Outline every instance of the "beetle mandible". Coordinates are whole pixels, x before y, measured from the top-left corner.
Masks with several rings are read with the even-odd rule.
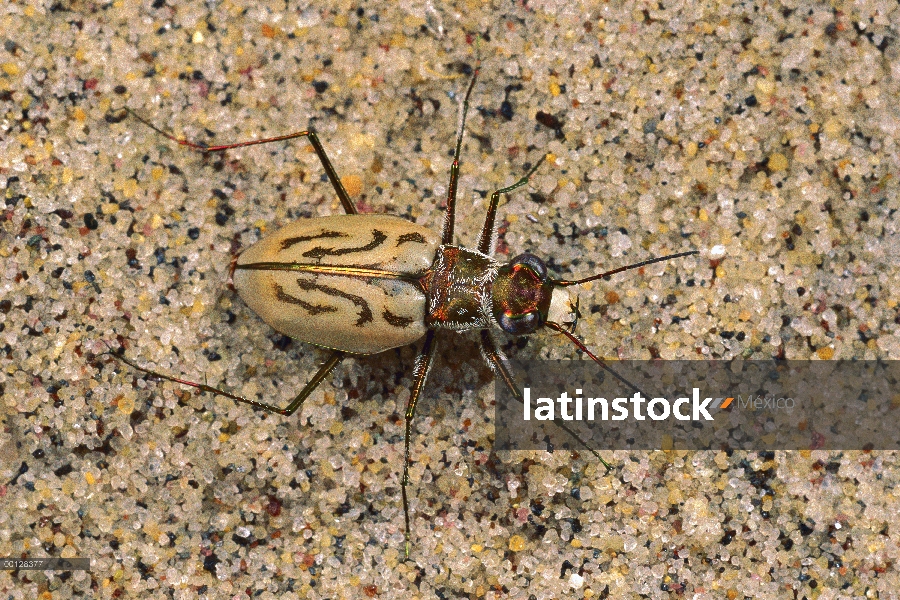
[[[162,374],[140,366],[120,354],[112,355],[134,368],[151,375],[289,417],[346,356],[374,354],[425,339],[412,371],[414,382],[405,414],[404,464],[401,485],[407,558],[410,550],[410,524],[408,496],[411,425],[435,355],[440,330],[479,331],[481,351],[489,365],[518,400],[522,397],[491,331],[496,329],[515,336],[527,335],[545,326],[562,334],[606,370],[610,370],[572,334],[578,318],[577,299],[567,287],[611,276],[622,271],[699,253],[687,251],[639,262],[578,280],[561,280],[550,277],[546,264],[534,254],[524,253],[501,265],[493,256],[497,236],[496,217],[500,196],[525,185],[543,161],[543,157],[517,182],[492,193],[476,250],[453,244],[461,148],[470,98],[478,73],[476,69],[464,95],[447,195],[445,220],[440,234],[395,215],[359,215],[316,134],[310,130],[234,144],[210,146],[182,139],[162,130],[127,108],[122,109],[155,131],[178,144],[206,153],[306,137],[317,155],[346,214],[294,221],[258,242],[232,259],[230,276],[241,299],[275,330],[298,340],[329,349],[332,353],[301,391],[285,408],[245,398],[207,385]],[[610,465],[591,449],[587,449],[609,469]],[[578,441],[582,440],[563,424],[557,423]]]

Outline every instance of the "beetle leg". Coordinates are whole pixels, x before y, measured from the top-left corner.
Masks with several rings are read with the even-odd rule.
[[[203,153],[220,152],[230,149],[307,137],[318,157],[347,214],[357,214],[355,206],[340,180],[315,132],[311,131],[302,131],[275,137],[223,145],[212,146],[177,137],[159,128],[143,118],[130,109],[126,107],[123,110],[148,127],[167,138],[179,144]]]
[[[546,158],[546,155],[540,158],[535,164],[522,178],[512,185],[493,192],[491,196],[486,219],[481,233],[478,251],[489,256],[493,256],[493,251],[496,244],[496,236],[495,219],[500,195],[508,193],[526,184],[530,179],[533,174]]]
[[[409,482],[410,444],[411,424],[414,417],[418,401],[425,385],[432,362],[436,345],[435,340],[435,330],[428,330],[424,344],[416,360],[414,371],[415,380],[409,399],[405,417],[404,462],[403,473],[401,481],[401,490],[405,524],[405,552],[407,559],[410,554],[410,528],[409,507],[407,493],[407,487]]]
[[[469,99],[478,74],[478,69],[476,69],[463,100],[460,122],[453,162],[451,166],[447,200],[446,204],[447,208],[442,233],[442,244],[447,245],[453,243],[454,237],[455,206],[456,202],[459,173],[459,162],[466,118],[469,106]]]
[[[604,370],[642,396],[648,398],[654,397],[642,390],[619,374],[613,369],[607,365],[605,361],[591,352],[572,332],[557,323],[549,321],[545,323],[546,326],[559,332],[566,336],[579,350],[586,354]]]
[[[489,360],[496,375],[502,379],[513,396],[521,403],[523,402],[522,396],[516,385],[500,351],[491,336],[489,330],[486,329],[481,331],[481,341],[483,354]],[[601,457],[598,453],[588,446],[586,442],[574,431],[564,423],[554,420],[553,423],[559,427],[578,442],[605,466],[608,474],[611,469],[611,465]]]
[[[306,399],[341,361],[347,354],[342,351],[334,351],[329,358],[319,369],[313,377],[301,391],[290,403],[286,408],[282,408],[242,397],[232,393],[210,386],[166,375],[140,366],[120,354],[111,351],[107,353],[137,370],[141,371],[155,377],[176,383],[193,387],[201,391],[229,398],[236,401],[245,403],[264,410],[286,416],[292,415]]]

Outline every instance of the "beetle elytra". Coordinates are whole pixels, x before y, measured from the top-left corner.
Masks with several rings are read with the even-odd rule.
[[[406,556],[410,548],[410,522],[408,497],[411,424],[438,346],[438,332],[448,329],[460,332],[479,331],[481,350],[490,367],[518,399],[522,398],[491,330],[525,336],[545,326],[562,334],[603,368],[610,370],[572,334],[578,317],[577,298],[566,288],[661,261],[697,254],[691,251],[662,256],[574,281],[553,279],[542,259],[525,252],[504,265],[493,258],[497,234],[495,220],[500,197],[526,184],[544,159],[538,160],[518,182],[492,193],[476,250],[454,245],[454,227],[460,155],[469,101],[477,76],[476,69],[463,99],[442,230],[439,234],[397,216],[359,215],[315,133],[310,131],[228,145],[208,146],[177,138],[124,109],[166,138],[201,152],[218,152],[234,148],[307,137],[317,155],[347,214],[294,221],[258,242],[233,259],[231,269],[234,286],[244,302],[274,329],[293,338],[331,350],[330,356],[296,397],[284,408],[239,396],[217,388],[158,373],[138,365],[120,354],[113,355],[132,367],[153,376],[226,397],[275,413],[290,416],[346,356],[372,354],[425,339],[412,372],[414,381],[405,415],[404,465],[401,486],[405,525]],[[594,450],[588,450],[609,469],[609,465]]]

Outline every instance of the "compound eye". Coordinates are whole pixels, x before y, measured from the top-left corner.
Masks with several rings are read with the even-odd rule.
[[[510,262],[513,267],[521,266],[526,267],[530,270],[537,276],[539,280],[544,281],[548,275],[548,271],[546,265],[541,259],[534,255],[529,253],[524,253],[517,256]]]
[[[516,315],[500,314],[498,320],[499,324],[504,331],[513,335],[523,335],[531,333],[538,329],[543,323],[539,311],[534,310],[520,315]]]

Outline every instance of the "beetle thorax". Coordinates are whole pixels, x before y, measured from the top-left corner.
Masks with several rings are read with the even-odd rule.
[[[491,288],[497,273],[498,263],[485,254],[457,246],[441,245],[438,250],[435,262],[425,275],[419,280],[426,293],[427,303],[425,321],[426,327],[433,329],[450,329],[458,331],[487,328],[491,326]]]

